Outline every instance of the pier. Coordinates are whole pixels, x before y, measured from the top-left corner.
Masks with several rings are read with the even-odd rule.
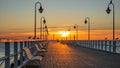
[[[101,51],[88,48],[76,46],[63,44],[54,42],[50,43],[49,42],[48,51],[43,59],[42,64],[42,68],[118,68],[120,67],[119,62],[120,64],[120,55],[106,52]]]
[[[14,68],[18,68],[18,67],[22,68],[25,67],[30,68],[28,67],[34,68],[32,67],[38,68],[38,65],[40,65],[40,68],[75,68],[73,67],[78,68],[118,68],[120,67],[119,62],[120,64],[120,53],[112,50],[113,49],[113,45],[111,45],[111,42],[113,41],[106,41],[107,45],[105,47],[105,41],[101,40],[103,41],[97,40],[100,42],[96,42],[96,40],[89,42],[94,44],[92,44],[92,46],[87,43],[89,41],[83,41],[85,40],[77,41],[64,40],[60,41],[32,41],[18,42],[14,42],[14,54],[11,55],[10,52],[10,42],[5,42],[5,57],[1,58],[0,60],[3,64],[0,66],[5,66],[5,68],[10,68],[8,67]],[[48,51],[44,52],[44,56],[42,56],[42,61],[41,59],[40,64],[36,65],[36,63],[34,66],[34,62],[31,62],[29,64],[29,60],[24,58],[26,56],[22,48],[26,48],[24,47],[30,48],[31,53],[34,54],[35,52],[35,47],[34,49],[35,44],[39,44],[37,43],[45,43],[45,48]],[[119,43],[120,41],[116,41],[116,43]],[[11,59],[12,56],[15,59]],[[116,48],[119,48],[117,45]],[[19,47],[20,49],[20,50],[18,49]],[[32,63],[32,65],[30,64]],[[14,61],[11,61],[12,60]]]

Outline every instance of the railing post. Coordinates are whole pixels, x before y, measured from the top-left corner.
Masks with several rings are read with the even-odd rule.
[[[94,41],[94,50],[95,48],[95,39]]]
[[[97,40],[95,40],[95,49],[97,49]]]
[[[113,51],[115,54],[116,50],[116,42],[117,41],[113,40]]]
[[[100,40],[98,40],[98,49],[100,49]]]
[[[10,42],[5,42],[5,55],[7,58],[5,61],[5,68],[10,68]]]
[[[88,40],[87,43],[88,43],[87,47],[90,47],[90,40]]]
[[[89,46],[88,45],[88,41],[86,40],[85,39],[86,43],[85,47]]]
[[[27,43],[28,42],[24,41],[24,47],[27,47]]]
[[[90,42],[90,48],[92,48],[92,39]]]
[[[31,48],[34,44],[33,40],[32,42],[31,40],[30,43],[29,47]]]
[[[17,68],[18,66],[18,43],[16,42],[14,42],[14,68]]]
[[[92,48],[92,40],[90,40],[90,48]]]
[[[83,47],[85,47],[86,44],[84,39],[84,43]]]
[[[98,49],[98,40],[96,40],[96,49]]]
[[[94,50],[95,48],[95,39],[93,43],[94,43]]]
[[[111,41],[109,41],[109,50],[111,53]]]
[[[30,41],[28,39],[27,43],[28,41],[28,49],[30,46]]]
[[[92,48],[94,48],[94,40],[92,40]]]
[[[23,42],[20,42],[20,53],[21,51],[20,56],[20,64],[24,63],[23,62],[23,49],[22,51],[23,47]]]
[[[105,51],[107,51],[107,40],[105,40]]]
[[[101,40],[101,48],[103,51],[103,40]]]
[[[89,40],[89,46],[88,46],[90,49],[91,45],[91,40]]]
[[[92,48],[94,48],[94,41],[92,39],[91,44],[92,42]]]

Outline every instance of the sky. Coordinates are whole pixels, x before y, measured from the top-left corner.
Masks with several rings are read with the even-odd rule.
[[[44,10],[42,14],[40,14],[37,10],[37,28],[39,28],[40,24],[40,17],[44,16],[46,20],[47,25],[49,28],[49,32],[51,33],[50,38],[54,32],[64,31],[68,30],[69,27],[66,28],[61,26],[74,26],[74,24],[80,25],[79,26],[79,33],[82,37],[82,35],[80,34],[87,35],[87,26],[88,25],[84,24],[85,17],[90,17],[91,29],[91,34],[92,34],[96,37],[95,39],[102,36],[103,37],[102,40],[105,36],[105,34],[108,35],[109,39],[111,39],[112,35],[112,12],[108,15],[105,10],[106,10],[107,7],[110,0],[0,0],[0,37],[8,38],[15,38],[13,37],[21,38],[31,36],[33,36],[34,26],[34,17],[35,3],[39,1],[40,2],[42,3],[42,6]],[[115,5],[115,21],[116,37],[120,38],[120,0],[113,0],[113,2]],[[54,29],[51,27],[58,27],[61,29]],[[39,4],[37,4],[37,9],[39,9]],[[112,7],[113,6],[110,6],[111,10],[113,10]],[[87,39],[86,36],[85,38],[81,38],[83,39]],[[71,30],[74,32],[74,29]],[[95,33],[99,33],[99,37],[98,34]],[[39,31],[38,29],[37,31]]]

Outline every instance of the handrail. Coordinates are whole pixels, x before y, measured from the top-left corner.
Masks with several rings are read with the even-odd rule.
[[[80,46],[90,48],[99,50],[108,52],[120,54],[120,51],[118,50],[117,50],[120,46],[120,40],[113,40],[115,41],[111,40],[89,40],[91,41],[85,40],[75,40],[77,41],[71,40],[63,40],[62,43],[65,43],[77,46]],[[89,43],[90,41],[90,45]]]
[[[17,52],[19,53],[13,54],[15,53],[11,54],[9,55],[11,56],[5,56],[0,58],[0,63],[1,61],[0,66],[1,68],[1,66],[5,61],[6,59],[10,57],[14,57],[15,55],[19,55],[19,54],[23,52],[21,51]]]
[[[23,62],[24,54],[22,49],[25,47],[32,48],[33,48],[35,43],[39,42],[43,42],[44,41],[40,41],[36,40],[37,41],[19,41],[15,42],[17,41],[11,42],[14,43],[13,46],[14,44],[14,49],[13,47],[14,51],[13,52],[15,53],[10,54],[10,46],[11,44],[9,43],[12,43],[8,41],[3,43],[5,43],[5,56],[0,58],[0,67],[4,65],[2,64],[5,64],[5,68],[9,68],[11,64],[10,65],[11,62],[14,63],[14,68],[17,68],[18,66],[18,59],[20,60],[20,64],[24,63]],[[18,50],[19,47],[19,52]],[[19,42],[19,46],[18,44]],[[18,57],[19,55],[19,58]],[[11,57],[12,57],[12,58],[11,59]]]

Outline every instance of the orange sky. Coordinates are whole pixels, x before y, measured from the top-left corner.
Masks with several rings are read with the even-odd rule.
[[[91,30],[91,40],[104,40],[106,38],[109,40],[113,39],[112,38],[112,30]],[[20,40],[24,39],[24,40],[29,38],[27,37],[33,37],[33,32],[27,32],[25,33],[4,33],[2,34],[1,32],[0,36],[1,38],[12,39],[20,39]],[[66,38],[66,37],[62,37],[60,33],[59,35],[59,31],[55,31],[57,32],[49,32],[48,40],[49,38],[49,40],[53,40],[53,36],[54,36],[54,40],[58,39],[61,40],[65,40]],[[88,37],[87,30],[81,30],[80,32],[79,30],[79,35],[78,39],[81,40],[87,40]],[[120,30],[116,30],[116,36],[115,34],[116,38],[119,38],[120,40]],[[71,31],[71,38],[73,41],[74,37],[72,36],[76,35],[76,32],[75,31]],[[67,37],[67,41],[68,40],[70,39],[70,33]],[[39,37],[40,36],[38,31],[37,33],[37,37]]]

